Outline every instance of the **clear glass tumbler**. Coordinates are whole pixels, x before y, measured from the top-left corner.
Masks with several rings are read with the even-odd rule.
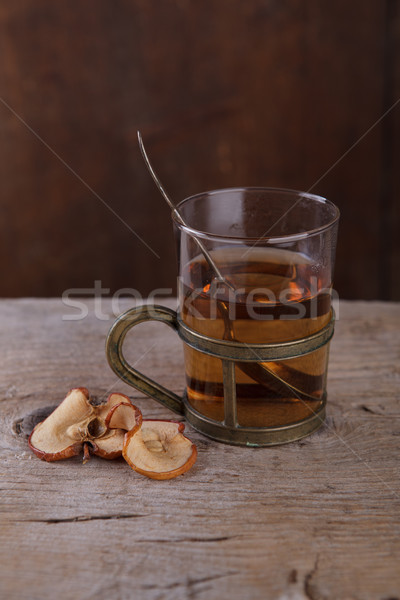
[[[178,407],[196,428],[217,439],[238,444],[265,445],[297,439],[317,428],[324,419],[329,341],[333,333],[331,293],[339,214],[337,207],[325,198],[306,193],[272,188],[237,188],[212,191],[187,198],[177,206],[185,225],[173,214],[179,261],[179,311],[173,324],[184,342],[186,392]],[[161,401],[159,387],[144,390]],[[163,320],[155,307],[156,313],[147,317]],[[111,366],[118,372],[114,358],[109,356]],[[220,276],[216,276],[213,264],[217,265]],[[125,327],[134,326],[125,318]],[[128,381],[129,375],[124,379],[139,388],[136,382]]]

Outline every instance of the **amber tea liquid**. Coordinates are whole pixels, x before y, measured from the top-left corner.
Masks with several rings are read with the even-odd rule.
[[[235,292],[223,285],[218,285],[203,256],[198,257],[183,268],[180,294],[182,319],[191,328],[210,337],[249,343],[270,343],[296,340],[312,334],[324,327],[330,320],[331,304],[330,289],[324,289],[318,274],[318,266],[303,254],[272,248],[258,248],[248,249],[242,247],[216,250],[212,254],[225,279],[231,283]],[[235,363],[238,421],[240,426],[261,427],[287,425],[309,417],[320,408],[328,356],[328,344],[308,355],[283,361],[259,363]],[[201,414],[220,421],[224,419],[224,398],[221,360],[204,354],[184,345],[188,402]],[[289,383],[295,389],[290,389],[285,383]]]

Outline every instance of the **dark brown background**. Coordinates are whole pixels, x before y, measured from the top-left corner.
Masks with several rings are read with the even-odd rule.
[[[153,161],[168,190],[175,200],[206,189],[242,185],[262,185],[309,189],[352,146],[400,96],[400,21],[398,0],[334,0],[330,2],[295,0],[73,0],[3,0],[0,9],[1,44],[0,105],[1,135],[0,161],[1,201],[1,296],[54,296],[71,287],[91,287],[97,278],[113,292],[120,287],[135,287],[145,294],[155,287],[175,287],[176,263],[169,213],[145,169],[136,142],[136,130],[140,128]],[[338,203],[342,214],[337,258],[336,287],[342,297],[400,299],[399,193],[400,103],[312,189]],[[161,258],[157,258],[11,111],[15,111]]]

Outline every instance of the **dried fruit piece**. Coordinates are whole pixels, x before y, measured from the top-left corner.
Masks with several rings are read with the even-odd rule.
[[[184,427],[183,423],[173,421],[151,420],[143,420],[141,428],[126,433],[122,456],[134,470],[150,478],[162,480],[175,478],[189,470],[195,462],[197,457],[197,450],[194,444],[182,434]]]
[[[142,414],[135,406],[130,403],[129,399],[126,396],[124,401],[120,402],[112,407],[107,416],[105,422],[107,426],[112,429],[122,429],[126,431],[132,431],[140,428],[142,423]]]
[[[115,407],[122,404],[128,404],[132,407],[129,412],[130,416],[130,423],[134,421],[139,428],[142,417],[140,411],[131,404],[127,396],[115,393],[110,395],[104,404],[96,404],[91,400],[87,388],[76,388],[71,390],[61,404],[42,422],[35,427],[29,439],[29,445],[35,454],[43,460],[50,462],[64,459],[80,454],[84,450],[84,463],[89,459],[89,451],[106,459],[111,459],[121,456],[126,428],[120,428],[110,423],[109,417]]]

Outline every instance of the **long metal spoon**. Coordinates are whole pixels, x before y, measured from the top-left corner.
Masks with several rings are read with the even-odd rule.
[[[288,388],[299,400],[319,400],[314,396],[310,395],[300,390],[286,381],[270,368],[263,364],[259,363],[250,363],[238,362],[237,365],[240,369],[255,381],[274,390],[279,393],[282,389]],[[179,223],[186,227],[186,223],[166,192],[151,164],[145,149],[140,131],[137,131],[138,141],[141,153],[150,174],[157,187],[174,214]],[[234,286],[224,278],[221,272],[203,243],[195,235],[191,234],[205,258],[205,259],[219,281],[233,290],[235,290]],[[229,315],[229,310],[225,303],[221,300],[216,299],[221,314],[225,325],[224,338],[232,341],[236,341],[234,336],[233,325]],[[285,371],[287,366],[270,361],[269,365],[279,367],[281,371]],[[287,367],[288,375],[292,369]]]
[[[137,131],[139,145],[144,161],[157,187],[171,209],[179,223],[185,227],[188,227],[186,223],[170,199],[153,168],[148,157],[145,149],[140,131]],[[197,244],[208,264],[213,271],[217,279],[232,289],[234,289],[231,283],[226,281],[218,267],[200,239],[193,235],[193,238]]]

